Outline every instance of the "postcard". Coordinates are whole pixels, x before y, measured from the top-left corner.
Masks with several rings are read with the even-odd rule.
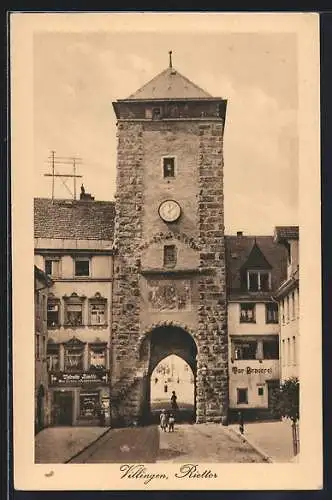
[[[71,13],[10,13],[10,45],[13,302],[13,402],[14,487],[19,490],[314,490],[323,488],[322,438],[320,201],[319,16],[314,13]]]

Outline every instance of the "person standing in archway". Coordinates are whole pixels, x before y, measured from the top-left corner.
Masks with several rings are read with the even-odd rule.
[[[178,410],[177,397],[175,392],[173,389],[171,399],[171,407],[173,411],[174,411]]]

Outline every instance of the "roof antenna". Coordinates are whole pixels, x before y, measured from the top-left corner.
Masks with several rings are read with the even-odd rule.
[[[172,65],[172,51],[169,51],[169,68],[170,68],[174,67]]]

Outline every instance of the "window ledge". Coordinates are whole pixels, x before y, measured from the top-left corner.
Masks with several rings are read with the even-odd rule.
[[[108,323],[103,323],[105,324],[96,324],[98,325],[92,324],[87,324],[86,326],[90,327],[91,328],[104,328],[109,326]]]
[[[255,324],[256,322],[256,320],[246,320],[240,319],[240,323],[246,323]]]

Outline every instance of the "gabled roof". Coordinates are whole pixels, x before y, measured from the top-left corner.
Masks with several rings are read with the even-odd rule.
[[[298,240],[299,238],[299,226],[278,226],[276,227],[275,228],[275,235],[276,241],[280,242],[286,240]]]
[[[48,239],[71,239],[94,240],[108,240],[113,241],[115,210],[115,203],[111,201],[77,200],[79,201],[54,199],[53,201],[47,198],[34,198],[34,237]]]
[[[182,98],[187,99],[191,98],[195,99],[200,98],[212,98],[212,96],[177,71],[173,67],[168,67],[144,85],[125,100],[133,100],[140,99],[144,100],[157,99],[178,99]]]
[[[270,270],[272,267],[270,263],[267,260],[257,243],[257,242],[256,238],[255,240],[250,253],[246,261],[243,263],[242,268],[251,269],[261,269]]]
[[[277,290],[280,285],[287,277],[287,249],[282,245],[277,244],[274,240],[273,236],[225,236],[226,258],[227,280],[227,287],[230,294],[237,294],[241,292],[241,274],[244,267],[248,260],[256,241],[256,243],[264,257],[271,267],[271,280],[272,288],[271,292]]]

